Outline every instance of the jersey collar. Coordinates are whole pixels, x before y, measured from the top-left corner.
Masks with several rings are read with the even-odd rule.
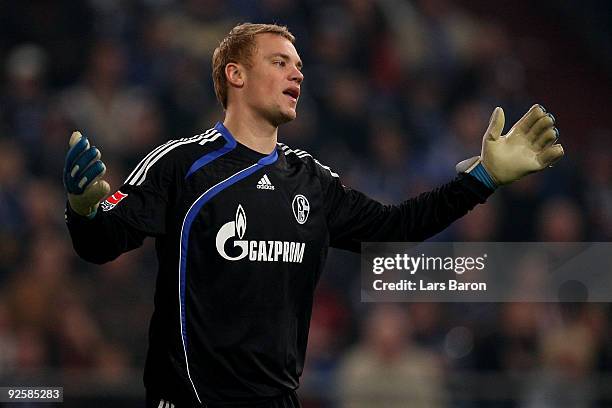
[[[217,122],[214,127],[224,138],[226,141],[226,146],[234,149],[234,148],[257,160],[259,164],[267,165],[275,162],[278,158],[278,153],[276,148],[269,154],[267,155],[257,152],[238,142],[236,140],[231,133],[221,122]]]
[[[214,127],[219,133],[223,136],[227,143],[225,144],[229,147],[233,147],[232,148],[236,146],[237,142],[231,133],[221,122],[217,122]]]

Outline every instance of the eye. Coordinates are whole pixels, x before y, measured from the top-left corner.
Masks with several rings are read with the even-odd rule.
[[[282,60],[275,60],[274,62],[273,60],[273,64],[278,66],[280,67],[284,67],[286,64],[286,62]]]

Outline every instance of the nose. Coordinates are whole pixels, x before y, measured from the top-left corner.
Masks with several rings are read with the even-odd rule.
[[[294,67],[293,71],[291,75],[291,80],[297,82],[297,84],[301,84],[302,83],[304,79],[304,75],[303,74],[300,70],[295,67]]]

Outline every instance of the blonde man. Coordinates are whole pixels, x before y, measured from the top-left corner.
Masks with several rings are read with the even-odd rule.
[[[101,264],[141,245],[146,236],[155,237],[159,268],[144,380],[149,407],[299,407],[296,393],[304,362],[314,291],[324,264],[329,245],[358,252],[362,241],[420,241],[437,233],[489,196],[496,187],[548,166],[562,155],[552,118],[537,104],[503,137],[503,110],[496,108],[484,138],[481,155],[464,163],[456,179],[433,191],[394,206],[385,206],[342,184],[339,175],[304,151],[278,143],[278,126],[294,119],[304,76],[292,33],[278,25],[244,24],[234,27],[213,54],[213,76],[216,94],[225,111],[225,120],[197,136],[167,142],[151,151],[134,169],[119,190],[102,202],[109,192],[100,155],[78,131],[72,135],[63,178],[68,193],[67,222],[77,254],[89,261]]]

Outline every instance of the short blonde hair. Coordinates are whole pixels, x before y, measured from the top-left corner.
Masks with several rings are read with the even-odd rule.
[[[274,24],[263,24],[243,23],[234,27],[214,51],[212,59],[212,73],[216,97],[226,110],[228,96],[227,79],[225,73],[225,67],[230,63],[240,63],[250,67],[250,59],[254,52],[256,45],[255,36],[259,34],[270,33],[282,36],[292,43],[295,43],[295,37],[289,31],[286,26],[281,26]]]

